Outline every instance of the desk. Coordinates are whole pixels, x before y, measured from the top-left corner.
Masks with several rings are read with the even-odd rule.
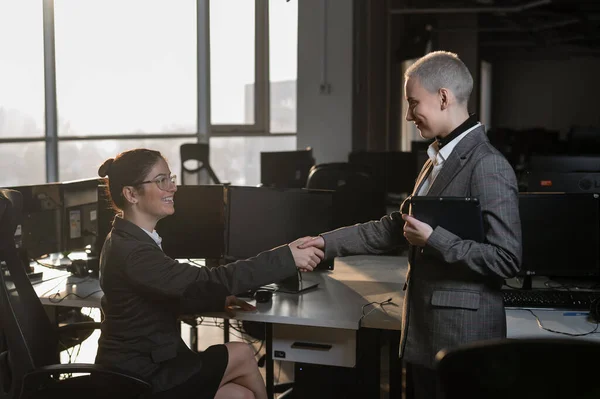
[[[274,293],[271,303],[257,303],[257,312],[238,312],[234,317],[239,320],[247,320],[267,323],[267,387],[270,397],[273,397],[273,326],[301,326],[331,329],[348,332],[357,332],[361,329],[372,332],[388,331],[398,337],[401,324],[401,315],[404,291],[402,291],[407,267],[407,257],[401,257],[360,255],[335,259],[334,271],[320,271],[303,274],[304,279],[320,283],[318,288],[299,294]],[[102,294],[97,280],[90,277],[78,278],[67,274],[61,278],[57,278],[34,285],[42,303],[50,305],[99,307]],[[570,337],[541,329],[534,315],[527,310],[517,309],[507,309],[508,338],[543,337]],[[587,322],[584,315],[568,316],[563,311],[538,309],[533,311],[540,319],[544,327],[561,332],[584,334],[593,330],[597,325]],[[375,308],[362,318],[362,306],[370,302],[382,302],[391,297],[394,304]],[[390,365],[390,391],[395,390],[391,385],[399,383],[401,374],[396,362]],[[397,344],[390,349],[390,359],[397,359],[398,348]],[[600,334],[590,334],[582,338],[600,339]],[[203,315],[224,318],[229,317],[223,313]],[[60,293],[59,297],[53,296],[56,292]]]
[[[100,287],[98,279],[91,276],[83,277],[77,277],[66,271],[44,268],[43,279],[39,282],[33,282],[33,287],[43,305],[58,306],[81,307],[100,307],[100,303],[103,293]]]
[[[391,257],[356,256],[352,257],[356,265],[349,258],[337,259],[333,271],[321,271],[303,274],[304,279],[319,283],[318,288],[299,294],[274,293],[271,303],[257,303],[257,312],[237,312],[235,319],[262,322],[267,323],[267,386],[271,396],[273,391],[273,332],[286,326],[318,328],[331,330],[332,334],[323,334],[327,337],[339,333],[345,336],[356,335],[361,325],[373,328],[398,329],[402,295],[401,286],[404,279],[402,271],[398,272],[397,267],[398,263],[406,265],[406,259]],[[35,284],[34,287],[44,305],[99,307],[102,294],[97,280],[90,277],[82,278],[71,276],[67,273],[55,279]],[[385,312],[377,308],[372,309],[366,317],[362,318],[363,306],[372,301],[384,301],[392,296],[395,305],[389,305]],[[223,312],[203,315],[224,318],[228,317]],[[391,282],[390,274],[395,276]]]

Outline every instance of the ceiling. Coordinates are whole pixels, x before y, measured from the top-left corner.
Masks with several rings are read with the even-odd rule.
[[[477,32],[480,53],[482,57],[509,56],[522,58],[526,57],[563,57],[584,56],[600,57],[600,0],[411,0],[396,0],[390,2],[390,11],[392,15],[408,16],[412,25],[417,24],[417,40],[425,40],[457,30]],[[450,29],[437,27],[436,21],[437,15],[470,14],[478,16],[476,26],[469,28],[456,28]]]

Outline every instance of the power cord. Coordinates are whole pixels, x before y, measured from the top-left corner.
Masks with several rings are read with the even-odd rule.
[[[534,316],[539,327],[544,330],[550,332],[565,335],[574,337],[585,336],[596,333],[599,327],[599,323],[598,322],[594,323],[596,324],[595,328],[591,331],[583,333],[572,333],[561,331],[554,330],[546,327],[543,325],[540,319],[537,314],[536,314],[530,309],[521,309],[529,312]]]

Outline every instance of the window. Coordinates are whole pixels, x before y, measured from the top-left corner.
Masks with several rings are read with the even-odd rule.
[[[296,101],[298,6],[296,1],[288,2],[281,0],[211,0],[210,5],[210,93],[211,109],[210,113],[211,133],[244,135],[251,134],[287,133],[293,135],[296,131]],[[269,86],[260,82],[270,82]]]
[[[197,117],[196,1],[130,0],[126,1],[110,0],[90,2],[55,0],[55,30],[58,131],[59,136],[77,136],[135,134],[196,133]]]
[[[0,166],[12,173],[0,177],[0,183],[5,186],[42,183],[47,179],[64,181],[94,177],[101,162],[124,150],[141,146],[159,149],[170,159],[174,173],[179,174],[179,146],[184,142],[194,142],[207,132],[212,146],[211,155],[215,170],[221,179],[237,184],[258,184],[260,179],[259,162],[261,151],[295,150],[298,0],[204,0],[167,2],[163,0],[55,1],[51,2],[17,1],[0,3]],[[45,120],[57,121],[57,131],[45,126]],[[53,90],[46,91],[46,78],[50,89],[56,80],[56,99]],[[210,57],[203,55],[210,44]],[[46,64],[56,66],[44,71]],[[53,46],[56,54],[46,51]]]
[[[269,52],[270,92],[270,133],[296,133],[296,85],[297,77],[298,5],[297,1],[287,2],[279,0],[269,0]]]
[[[46,182],[45,148],[43,140],[38,142],[16,143],[1,143],[0,146],[0,176],[0,187],[11,187],[23,185],[37,184],[41,184]]]
[[[227,182],[233,185],[242,185],[255,186],[260,183],[260,152],[273,151],[290,151],[296,149],[296,136],[274,136],[268,137],[262,136],[260,137],[212,137],[210,140],[210,165],[221,182]]]
[[[62,181],[74,180],[87,178],[98,177],[98,167],[108,158],[114,157],[119,153],[131,149],[141,147],[160,151],[169,164],[172,173],[177,175],[180,182],[180,163],[179,146],[185,142],[194,142],[193,138],[188,139],[156,139],[130,140],[126,139],[114,140],[89,140],[81,141],[75,140],[63,141],[59,143],[59,173]]]
[[[255,0],[212,0],[210,4],[210,49],[211,121],[212,125],[255,125],[254,105],[255,67],[256,42],[255,37]]]
[[[0,6],[0,138],[43,137],[45,128],[44,117],[44,70],[43,23],[41,2],[33,1],[1,1]],[[7,152],[6,146],[2,145],[0,149],[0,159],[13,156]],[[33,171],[34,175],[39,172]]]

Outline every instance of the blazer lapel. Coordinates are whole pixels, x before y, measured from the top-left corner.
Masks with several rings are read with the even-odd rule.
[[[428,196],[440,196],[443,191],[451,182],[461,169],[466,165],[469,160],[469,156],[473,148],[482,143],[485,139],[485,132],[483,127],[479,127],[467,135],[459,142],[443,165],[438,175],[428,191]]]

